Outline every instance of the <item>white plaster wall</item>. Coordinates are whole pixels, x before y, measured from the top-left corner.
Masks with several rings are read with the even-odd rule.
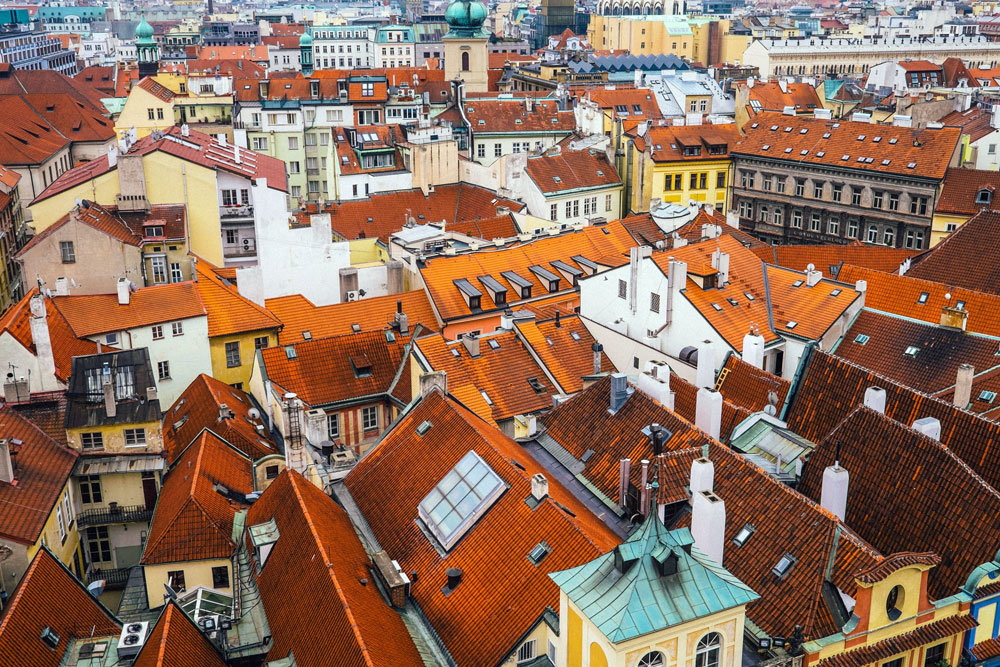
[[[9,332],[5,331],[0,334],[0,383],[6,378],[7,373],[13,373],[17,379],[23,377],[29,381],[29,391],[34,392],[62,390],[66,388],[54,375],[42,373],[37,359],[32,352],[24,347]]]

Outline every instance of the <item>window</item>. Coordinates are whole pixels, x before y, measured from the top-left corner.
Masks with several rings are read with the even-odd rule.
[[[880,191],[874,191],[873,194],[873,198],[872,207],[879,209],[883,208],[884,192]]]
[[[719,171],[716,175],[716,188],[726,188],[726,171]],[[782,185],[779,191],[783,191],[783,183]],[[779,183],[782,183],[781,179],[779,179]]]
[[[75,263],[75,258],[74,243],[71,241],[64,241],[60,243],[61,259],[62,263]]]
[[[268,137],[252,137],[252,149],[256,151],[268,151]]]
[[[743,200],[739,202],[739,213],[740,217],[748,219],[753,217],[753,204],[748,200]]]
[[[254,339],[255,350],[259,349],[263,349],[268,347],[269,340],[269,336],[261,336]]]
[[[859,222],[855,219],[850,219],[848,222],[847,233],[847,237],[852,238],[857,238],[858,234]]]
[[[769,175],[762,176],[762,189],[765,191],[772,191],[773,177]]]
[[[824,183],[814,183],[813,197],[816,199],[822,199],[823,195]]]
[[[775,207],[772,214],[772,218],[773,224],[778,225],[783,225],[783,212],[779,207]]]
[[[145,428],[136,428],[134,429],[124,429],[125,443],[126,447],[135,446],[145,446],[146,442]]]
[[[168,584],[174,592],[180,592],[186,590],[185,583],[184,573],[183,569],[178,571],[167,571]]]
[[[778,577],[783,578],[797,561],[797,560],[793,555],[785,553],[772,570],[772,573]]]
[[[100,503],[103,501],[101,484],[99,475],[84,475],[79,478],[81,501],[83,504]]]
[[[867,231],[867,242],[873,244],[877,243],[878,239],[878,228],[875,226],[870,226]]]
[[[755,174],[752,172],[743,171],[741,174],[741,186],[745,189],[753,189],[754,187]]]
[[[613,195],[607,193],[605,203],[605,211],[609,213],[612,209],[613,201]]]
[[[478,518],[484,514],[506,488],[502,480],[476,452],[470,450],[455,466],[418,504],[418,516],[445,550],[451,549]]]
[[[627,291],[627,281],[619,279],[618,284],[618,298],[625,299]]]
[[[927,197],[911,197],[910,204],[910,213],[916,215],[926,215],[928,207],[927,204]]]
[[[656,293],[650,293],[650,311],[656,313],[660,313],[660,295]]]
[[[888,618],[892,621],[897,620],[901,615],[901,609],[905,595],[904,588],[898,584],[892,588],[887,596],[885,605]]]
[[[642,656],[637,664],[637,667],[663,667],[665,664],[665,660],[663,654],[658,651],[652,651]]]
[[[802,222],[803,216],[802,211],[798,210],[793,210],[791,220],[791,225],[793,228],[800,229],[802,228]]]
[[[163,256],[151,257],[152,274],[153,282],[155,284],[162,284],[166,283],[166,260]]]
[[[839,203],[842,199],[843,186],[838,184],[832,187],[832,200]]]
[[[72,527],[74,520],[72,509],[71,510],[70,491],[68,487],[67,490],[62,499],[62,504],[64,515],[69,526]]]
[[[212,568],[213,588],[219,589],[222,588],[229,588],[229,571],[227,566],[218,566]]]
[[[857,206],[861,205],[862,188],[852,187],[851,192],[851,201],[852,205]],[[839,198],[836,200],[839,201]]]
[[[157,111],[157,119],[159,120],[163,120],[164,118],[164,112],[163,108],[157,108],[156,113]]]
[[[494,153],[495,157],[501,157],[502,155],[502,145],[499,143],[495,143],[494,146]]]
[[[894,238],[894,230],[891,228],[885,228],[883,235],[883,244],[887,246],[893,247],[895,239]]]
[[[152,108],[147,108],[147,112],[148,120],[155,120],[155,110]]]
[[[172,336],[178,336],[183,335],[183,323],[178,321],[171,324]]]
[[[827,233],[835,236],[839,236],[839,229],[840,219],[832,215],[827,224]]]
[[[67,535],[66,528],[63,511],[61,506],[57,505],[56,510],[57,525],[60,537],[61,543],[65,543]]]
[[[810,231],[815,232],[819,232],[821,229],[821,215],[818,213],[812,213],[810,220]]]
[[[890,211],[899,211],[899,203],[900,195],[897,193],[890,193],[888,199],[888,207]]]
[[[279,466],[276,464],[272,465],[266,466],[265,471],[265,479],[270,480],[277,478],[280,472]]]
[[[241,365],[239,343],[238,341],[225,342],[225,348],[227,367],[232,368],[237,367]]]
[[[340,431],[339,414],[334,413],[327,415],[327,421],[328,439],[332,441],[338,439],[340,436]]]
[[[169,361],[159,361],[157,364],[158,378],[161,380],[170,379]]]
[[[537,639],[532,639],[523,643],[519,648],[517,654],[516,661],[518,664],[534,660],[537,655]]]
[[[925,654],[924,667],[936,667],[945,661],[944,657],[945,653],[946,643],[942,643],[927,649]]]
[[[747,523],[737,534],[733,539],[733,543],[737,546],[743,546],[755,531],[755,527],[751,524]]]
[[[103,438],[102,433],[98,432],[81,433],[81,441],[82,449],[86,450],[103,449]]]
[[[795,197],[804,197],[805,179],[796,179],[795,192]]]
[[[172,262],[174,263],[170,263],[171,282],[174,283],[183,281],[183,276],[180,263]]]
[[[982,189],[977,192],[976,199],[976,204],[987,205],[991,203],[992,193],[989,189]]]
[[[112,558],[111,545],[109,537],[109,528],[106,526],[89,527],[86,534],[87,538],[89,559],[91,563],[104,563],[111,562]]]
[[[298,150],[299,146],[298,141],[298,136],[290,136],[286,139],[288,139],[288,150]]]
[[[362,408],[362,421],[364,430],[378,429],[378,410],[377,406],[371,406]]]

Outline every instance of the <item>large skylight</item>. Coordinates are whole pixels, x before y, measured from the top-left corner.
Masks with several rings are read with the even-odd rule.
[[[505,489],[504,481],[473,451],[469,451],[449,473],[427,495],[418,506],[419,517],[446,550],[450,550],[471,526],[496,500]]]

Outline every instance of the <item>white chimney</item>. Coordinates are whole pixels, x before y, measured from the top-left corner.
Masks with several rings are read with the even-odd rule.
[[[53,351],[47,319],[47,313],[44,299],[41,295],[37,294],[30,299],[29,306],[30,313],[29,326],[35,349],[35,356],[38,361],[40,370],[43,375],[42,385],[50,381],[56,372]]]
[[[631,463],[630,458],[622,458],[619,463],[619,492],[618,499],[620,508],[625,508],[627,501],[627,495],[630,477]]]
[[[974,377],[974,367],[969,364],[961,364],[957,370],[956,382],[953,400],[953,404],[960,409],[966,409],[971,401],[972,386]]]
[[[10,453],[10,447],[7,439],[0,439],[0,482],[12,483],[14,480],[14,472],[13,465]]]
[[[702,491],[713,491],[714,487],[714,464],[711,459],[707,457],[707,445],[703,456],[693,460],[690,475],[690,489],[692,494],[696,494]]]
[[[674,410],[674,396],[671,391],[669,378],[670,370],[665,362],[651,362],[649,369],[638,376],[636,384],[639,389],[655,400],[669,409]]]
[[[715,562],[721,565],[723,561],[726,521],[725,505],[723,500],[711,491],[700,491],[692,495],[692,508],[691,531],[695,546]]]
[[[716,440],[720,440],[723,399],[721,393],[705,388],[700,388],[697,393],[696,404],[696,414],[695,425]]]
[[[234,143],[233,145],[234,149],[234,160],[236,164],[241,164],[242,159],[241,156],[240,148],[238,144]]]
[[[131,286],[130,281],[126,278],[119,278],[117,285],[118,305],[129,305],[130,301]]]
[[[190,130],[188,125],[186,124],[182,124],[181,129],[181,135],[184,137],[189,137],[190,135]]]
[[[941,424],[938,419],[931,417],[926,417],[918,419],[913,422],[912,428],[930,438],[939,441],[941,433]]]
[[[715,355],[714,346],[711,341],[705,340],[698,347],[697,369],[696,376],[696,387],[712,388],[715,384]]]
[[[765,342],[763,337],[755,327],[754,330],[749,332],[744,336],[741,357],[743,361],[759,369],[763,369],[764,353]]]
[[[116,167],[119,152],[118,145],[113,145],[108,147],[108,162],[109,168]]]
[[[69,293],[69,285],[67,277],[57,277],[55,284],[55,289],[54,296],[67,296]]]
[[[821,505],[842,520],[844,520],[846,513],[847,496],[849,483],[849,474],[847,470],[839,465],[839,460],[833,465],[826,468],[823,475],[821,494]]]
[[[808,287],[812,287],[819,283],[822,278],[822,272],[816,270],[813,264],[808,264],[806,272],[806,283]]]
[[[866,389],[864,397],[864,405],[869,408],[878,412],[884,414],[886,402],[886,394],[885,390],[879,387],[872,386]]]
[[[857,280],[855,287],[856,291],[860,293],[865,293],[867,290],[867,280]]]
[[[543,473],[536,473],[531,478],[531,494],[534,499],[540,501],[544,499],[548,494],[548,484],[547,479]]]
[[[720,275],[719,278],[720,285],[729,282],[729,272],[730,258],[729,254],[721,251],[721,249],[716,249],[711,256],[711,264],[713,268],[717,270]]]
[[[778,82],[779,87],[782,93],[787,93],[788,91],[788,84],[787,80],[781,78]]]

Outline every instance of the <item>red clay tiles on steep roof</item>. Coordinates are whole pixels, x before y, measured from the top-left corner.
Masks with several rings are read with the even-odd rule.
[[[860,571],[855,574],[856,579],[862,583],[873,584],[883,580],[889,575],[903,568],[915,565],[937,566],[941,561],[941,557],[932,552],[901,552],[892,554],[876,565]]]
[[[802,245],[782,245],[770,247],[770,253],[766,248],[757,254],[766,262],[798,271],[805,271],[810,263],[827,277],[837,279],[841,265],[850,264],[886,272],[896,272],[905,259],[916,256],[920,251],[914,250],[866,245],[859,242],[846,244]]]
[[[438,329],[437,320],[425,290],[416,290],[397,294],[363,299],[363,303],[348,302],[317,307],[302,295],[294,295],[266,300],[267,307],[283,325],[278,337],[279,344],[286,345],[304,341],[303,333],[308,331],[312,339],[351,334],[356,323],[362,331],[383,330],[391,327],[397,308],[397,302],[401,302],[402,312],[408,316],[408,325],[411,329],[420,323],[426,331],[432,332]]]
[[[266,46],[258,45],[240,45],[236,46],[204,46],[198,54],[198,59],[209,60],[246,60],[264,63],[268,63],[268,51]]]
[[[0,616],[0,662],[6,667],[17,665],[30,665],[34,667],[57,667],[64,664],[63,659],[71,640],[89,637],[115,637],[115,642],[121,631],[121,624],[113,614],[96,600],[70,572],[45,548],[41,548],[35,555]],[[55,631],[59,638],[54,650],[41,640],[42,632],[47,627]]]
[[[87,207],[81,206],[77,209],[67,214],[38,234],[34,236],[18,251],[17,256],[21,256],[60,229],[72,218],[128,245],[139,247],[142,243],[142,236],[138,234],[118,216],[116,211],[89,201]]]
[[[208,337],[223,336],[244,333],[280,329],[281,323],[274,315],[245,297],[241,296],[235,287],[216,274],[206,262],[200,260],[196,266],[198,279],[195,284],[208,318]]]
[[[54,305],[51,299],[45,297],[45,303],[50,340],[52,344],[56,377],[63,382],[67,382],[70,375],[73,357],[96,353],[96,343],[78,338],[73,332],[67,321]],[[0,315],[0,333],[7,331],[25,348],[34,353],[34,343],[30,329],[30,298],[39,293],[37,288],[33,288],[22,300]]]
[[[592,375],[596,372],[615,372],[616,370],[609,358],[602,351],[600,355],[600,370],[594,368],[594,352],[591,346],[596,342],[577,314],[548,320],[517,320],[514,325],[520,337],[525,341],[533,354],[555,379],[564,393],[575,393],[583,388],[583,376]]]
[[[164,480],[156,505],[141,560],[142,565],[148,565],[208,559],[227,559],[232,556],[235,545],[232,539],[232,528],[235,512],[247,506],[221,494],[215,487],[220,484],[230,491],[245,495],[254,491],[254,473],[250,459],[206,429],[175,461]]]
[[[996,131],[992,126],[991,122],[992,114],[987,110],[976,107],[963,111],[953,111],[943,117],[938,121],[949,127],[961,128],[962,134],[968,135],[971,141],[976,141]]]
[[[199,295],[196,283],[189,281],[141,288],[131,293],[129,304],[121,305],[117,294],[74,295],[52,297],[51,302],[68,323],[76,337],[86,337],[107,332],[119,331],[171,321],[206,316],[206,310]]]
[[[860,667],[880,662],[888,658],[943,639],[962,636],[967,631],[974,628],[978,625],[977,621],[968,614],[962,614],[948,617],[921,625],[909,632],[879,641],[873,644],[835,654],[816,663],[817,667]]]
[[[476,134],[517,134],[537,132],[554,133],[571,133],[577,128],[573,110],[560,111],[556,100],[535,100],[531,102],[532,110],[528,110],[524,98],[510,100],[504,99],[466,99],[463,104],[466,117],[471,125],[472,132]]]
[[[741,137],[739,130],[735,124],[680,126],[655,126],[649,128],[644,138],[647,144],[654,162],[695,161],[713,161],[727,160],[729,154],[739,142]],[[685,155],[685,146],[698,149],[698,153],[694,155]],[[713,147],[723,152],[713,154]],[[714,175],[709,175],[714,180]]]
[[[948,169],[936,208],[935,213],[966,215],[974,215],[985,209],[990,208],[991,204],[1000,205],[1000,196],[997,192],[1000,187],[1000,171],[992,170],[979,170],[959,168]],[[978,193],[984,190],[989,193],[989,200],[983,203],[977,202]],[[994,202],[995,197],[999,198]]]
[[[990,658],[1000,655],[1000,637],[994,637],[975,644],[971,649],[974,658],[978,661],[983,662]]]
[[[527,159],[525,171],[542,193],[559,193],[574,190],[614,187],[621,184],[617,169],[604,152],[599,150],[564,150],[556,154],[549,151],[537,156],[532,156]]]
[[[786,107],[790,106],[795,108],[797,113],[809,113],[813,110],[823,106],[816,89],[808,83],[787,83],[783,91],[780,82],[761,82],[757,81],[748,91],[748,101],[759,102],[761,111],[781,111]]]
[[[171,90],[151,77],[146,77],[137,83],[137,87],[149,93],[164,102],[170,102],[174,99],[175,95]]]
[[[211,430],[253,460],[279,452],[269,436],[266,425],[260,418],[252,419],[249,414],[253,407],[249,395],[205,374],[201,374],[184,390],[163,416],[163,430],[164,448],[171,463],[206,429]],[[226,406],[226,413],[233,415],[222,418],[222,406]],[[258,424],[265,428],[258,429]]]
[[[729,354],[720,373],[721,379],[716,388],[726,400],[732,402],[753,412],[761,411],[770,404],[769,395],[773,391],[777,396],[777,400],[774,404],[779,411],[784,404],[791,385],[790,381],[762,370],[744,361],[736,354]]]
[[[344,482],[383,549],[407,572],[416,571],[419,577],[411,585],[411,593],[457,664],[499,664],[539,620],[544,609],[558,605],[558,590],[547,574],[586,563],[616,546],[621,540],[554,478],[548,480],[548,496],[533,509],[525,501],[531,494],[531,476],[546,471],[521,446],[450,399],[435,391],[421,399],[350,473]],[[469,451],[475,451],[506,484],[506,489],[459,541],[442,557],[415,520],[419,503]],[[463,570],[461,583],[447,595],[442,589],[449,567]],[[526,555],[543,540],[551,546],[551,552],[536,566]],[[421,436],[415,434],[417,426],[428,420],[433,426]],[[385,503],[385,488],[397,488],[391,503]]]
[[[178,605],[176,601],[171,600],[165,606],[154,625],[134,662],[132,667],[225,667],[226,662],[215,647]]]
[[[112,121],[102,115],[103,107],[99,109],[81,101],[67,93],[39,93],[22,95],[23,99],[34,109],[37,114],[63,135],[74,142],[106,142],[116,137]]]
[[[1000,269],[997,265],[1000,258],[1000,212],[982,211],[957,229],[927,253],[921,255],[905,275],[912,278],[937,282],[948,282],[961,287],[1000,295]]]
[[[616,107],[625,106],[627,113],[622,116],[631,119],[646,119],[651,120],[658,119],[663,117],[658,104],[651,90],[627,87],[616,87],[611,89],[594,87],[580,91],[581,97],[585,97],[601,108],[611,110],[615,116]]]
[[[0,96],[19,95],[23,93],[68,93],[80,101],[96,109],[100,110],[104,108],[101,99],[102,95],[80,79],[72,78],[53,70],[29,70],[15,69],[10,72],[10,76],[0,77]]]
[[[4,125],[0,133],[0,163],[10,166],[21,165],[36,165],[42,163],[70,144],[69,139],[62,135],[32,108],[22,96],[0,97],[0,117],[4,118]]]
[[[266,77],[266,70],[254,61],[249,60],[219,59],[189,60],[184,63],[188,74],[196,80],[203,75],[262,79]]]
[[[277,661],[292,653],[299,667],[340,665],[417,667],[424,664],[399,614],[384,601],[376,585],[361,583],[372,578],[370,559],[356,533],[346,512],[328,496],[296,472],[285,469],[271,484],[249,511],[246,522],[247,527],[274,520],[279,536],[267,559],[275,564],[257,571],[257,585],[273,637],[269,658]],[[319,633],[302,633],[300,612],[302,600],[312,600],[311,624],[324,630]]]

